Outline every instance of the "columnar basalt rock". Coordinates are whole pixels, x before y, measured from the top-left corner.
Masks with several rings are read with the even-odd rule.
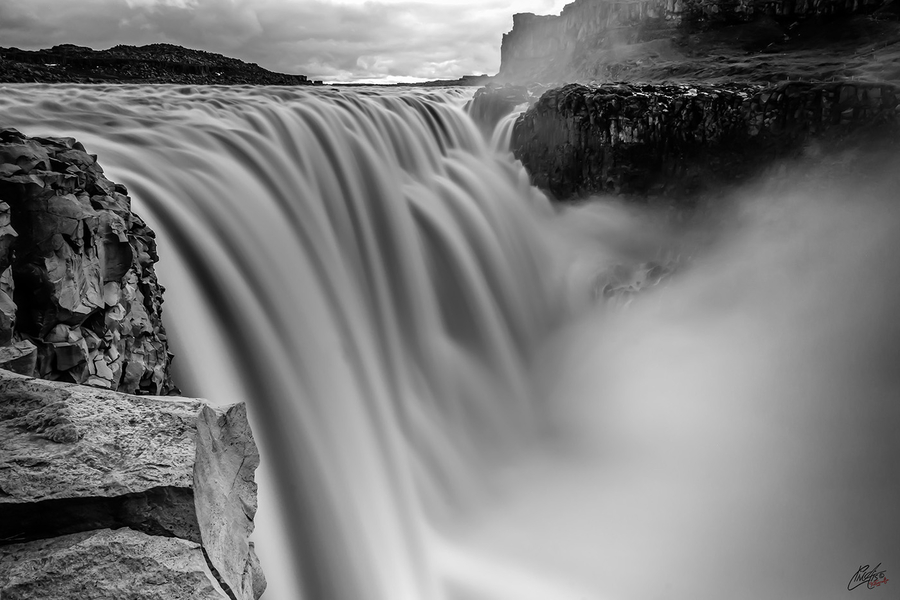
[[[162,291],[153,268],[158,259],[154,233],[132,210],[125,186],[108,181],[95,157],[73,138],[29,138],[12,129],[0,130],[0,366],[28,375],[102,387],[132,393],[165,394],[174,389],[169,374],[170,359],[164,327],[161,320]]]
[[[638,195],[663,195],[684,199],[710,185],[745,178],[773,160],[793,156],[813,139],[827,147],[837,147],[849,136],[860,137],[872,132],[885,136],[898,131],[900,91],[893,85],[854,83],[816,84],[796,82],[777,86],[740,85],[720,86],[654,85],[614,85],[588,86],[573,84],[547,92],[517,120],[512,135],[512,150],[530,173],[534,183],[562,200],[602,192]]]
[[[257,504],[254,477],[259,457],[243,405],[212,407],[203,401],[189,398],[135,396],[76,385],[33,379],[0,369],[0,598],[229,598],[233,600],[256,600],[266,586],[250,540]],[[154,591],[125,589],[152,579],[162,586]],[[40,570],[27,566],[41,564]]]

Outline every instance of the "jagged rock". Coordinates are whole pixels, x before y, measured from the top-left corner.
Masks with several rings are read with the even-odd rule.
[[[265,580],[252,547],[248,542],[257,508],[257,500],[254,473],[259,463],[259,455],[251,432],[244,405],[237,405],[226,411],[205,406],[198,416],[194,473],[194,504],[205,551],[237,598],[251,600],[259,597],[265,587]]]
[[[202,545],[221,584],[239,600],[254,600],[265,585],[249,539],[256,510],[256,486],[253,479],[259,458],[243,405],[212,407],[202,401],[184,398],[137,396],[30,378],[8,372],[0,372],[0,516],[0,542],[26,542],[97,529],[126,527],[154,536],[175,537]]]
[[[0,547],[0,597],[8,600],[229,600],[229,596],[221,588],[207,565],[201,545],[186,540],[153,536],[126,528],[115,530],[104,529]]]
[[[547,92],[515,122],[511,147],[531,175],[533,182],[562,200],[601,192],[645,196],[664,196],[684,200],[713,185],[737,181],[751,175],[775,159],[794,156],[813,138],[824,147],[837,147],[849,139],[862,139],[871,132],[887,138],[898,132],[900,89],[888,84],[841,83],[817,84],[795,82],[773,86],[739,85],[722,86],[652,85],[569,85]]]
[[[125,188],[106,179],[95,157],[86,153],[83,146],[72,138],[29,138],[14,130],[0,130],[0,345],[23,349],[23,341],[35,345],[34,360],[11,362],[0,357],[0,363],[24,374],[130,392],[161,394],[175,389],[170,379],[167,339],[161,319],[162,292],[153,267],[157,258],[154,234],[132,210]]]

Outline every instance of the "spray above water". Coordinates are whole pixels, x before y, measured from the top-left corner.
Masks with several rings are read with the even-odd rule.
[[[180,383],[191,392],[222,402],[248,400],[269,474],[285,512],[280,524],[292,550],[275,546],[264,529],[258,543],[271,587],[265,599],[356,600],[554,600],[608,598],[837,597],[860,563],[900,564],[896,430],[897,333],[890,316],[898,294],[892,234],[900,212],[887,203],[779,196],[776,204],[754,199],[752,212],[687,234],[653,214],[605,202],[557,212],[504,150],[513,120],[503,121],[489,143],[462,110],[466,95],[453,91],[384,93],[227,88],[14,86],[0,100],[8,122],[28,133],[76,135],[134,195],[137,209],[160,233],[161,277],[168,288],[165,311],[178,356]],[[598,273],[637,272],[648,263],[678,268],[676,274],[623,303],[591,304]]]

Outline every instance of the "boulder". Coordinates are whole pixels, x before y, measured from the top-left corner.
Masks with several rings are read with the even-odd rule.
[[[149,536],[177,538],[201,547],[214,575],[228,595],[239,600],[254,600],[266,586],[249,539],[257,506],[254,473],[260,460],[243,404],[216,408],[199,399],[137,396],[27,377],[6,371],[0,373],[0,543],[28,543],[90,531],[127,528]],[[8,592],[0,584],[0,597]]]
[[[230,600],[208,567],[200,545],[183,539],[151,536],[141,532],[125,528],[116,530],[105,529],[68,535],[50,539],[0,547],[0,594],[6,600],[147,600]]]
[[[0,130],[0,366],[28,375],[90,385],[132,393],[165,394],[175,390],[169,375],[170,356],[161,317],[162,291],[153,268],[157,258],[154,232],[133,212],[125,187],[107,180],[95,157],[73,138],[29,138],[12,129]]]

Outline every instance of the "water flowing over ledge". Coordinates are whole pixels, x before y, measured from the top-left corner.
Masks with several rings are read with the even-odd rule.
[[[223,88],[64,87],[6,87],[0,103],[11,125],[30,132],[76,135],[135,196],[137,207],[159,231],[167,310],[184,388],[224,402],[246,398],[260,426],[260,443],[286,514],[282,523],[294,554],[262,564],[274,589],[293,578],[309,600],[497,600],[603,598],[720,598],[721,587],[697,584],[697,565],[731,576],[734,597],[832,597],[832,573],[852,572],[871,555],[900,562],[895,538],[898,494],[892,437],[900,415],[889,397],[897,376],[872,357],[896,349],[896,327],[878,330],[896,293],[893,263],[873,277],[872,261],[896,249],[890,231],[900,220],[878,187],[851,210],[829,194],[812,209],[804,194],[776,190],[779,203],[757,202],[712,236],[674,230],[656,216],[606,203],[556,213],[509,153],[493,150],[461,108],[467,97],[456,92],[392,93]],[[622,262],[635,267],[618,274],[620,287],[639,289],[652,261],[691,265],[670,286],[601,311],[585,310],[598,272]],[[881,528],[858,521],[859,505],[878,516]],[[854,419],[860,407],[880,415],[875,424]],[[840,294],[818,294],[842,281]]]

